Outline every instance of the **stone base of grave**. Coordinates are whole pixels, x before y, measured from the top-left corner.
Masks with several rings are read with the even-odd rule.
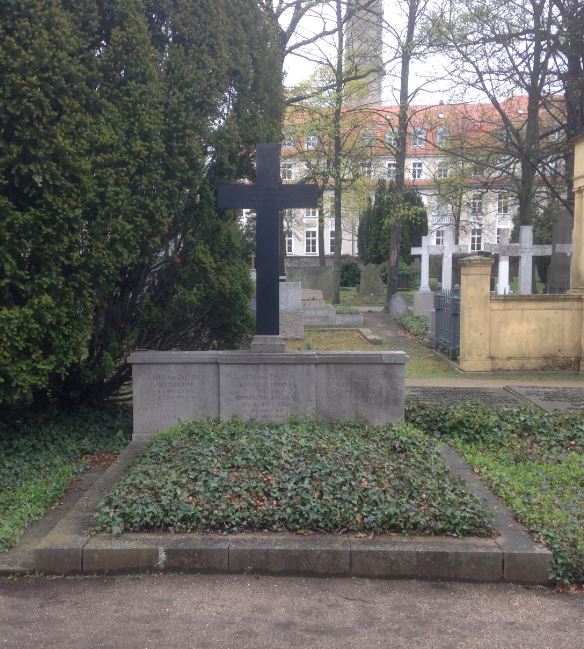
[[[414,294],[414,305],[413,309],[415,315],[420,316],[430,317],[430,313],[434,307],[434,294],[429,290],[424,291],[420,290]]]
[[[409,358],[404,352],[328,352],[266,353],[234,352],[136,352],[129,357],[133,373],[134,439],[140,439],[183,422],[214,417],[279,423],[288,421],[290,417],[305,417],[328,421],[338,419],[374,424],[404,420],[405,365]]]
[[[251,352],[258,353],[281,353],[285,351],[285,346],[284,339],[278,335],[255,335],[252,340],[250,347]]]

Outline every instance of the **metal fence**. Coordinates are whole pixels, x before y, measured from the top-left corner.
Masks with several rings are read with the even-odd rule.
[[[444,290],[437,292],[434,296],[435,322],[435,326],[434,349],[439,349],[447,353],[450,360],[456,360],[459,354],[460,348],[460,287],[456,284],[452,291]]]

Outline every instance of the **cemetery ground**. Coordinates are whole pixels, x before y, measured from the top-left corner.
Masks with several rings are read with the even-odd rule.
[[[436,457],[427,449],[446,440],[459,450],[535,537],[545,542],[555,555],[552,578],[558,584],[584,582],[584,461],[581,414],[552,414],[533,409],[512,410],[501,416],[491,407],[446,405],[450,401],[473,398],[473,385],[493,405],[520,405],[509,393],[507,401],[499,395],[487,395],[490,386],[498,381],[465,381],[444,361],[445,375],[431,379],[409,379],[409,397],[421,398],[433,406],[408,407],[408,418],[424,436],[406,426],[390,432],[372,431],[369,435],[385,435],[385,446],[395,453],[379,461],[389,474],[413,459],[410,487],[425,473],[430,482],[435,478],[423,468],[429,457]],[[247,472],[249,491],[222,502],[216,491],[232,485],[233,476],[225,467],[207,466],[207,494],[187,494],[179,503],[176,497],[186,486],[172,480],[182,473],[177,453],[215,460],[213,442],[225,444],[235,430],[254,442],[241,450],[244,456],[275,462],[256,443],[264,435],[252,427],[239,423],[230,433],[228,428],[197,428],[198,443],[192,445],[192,428],[181,436],[163,436],[160,444],[172,449],[177,466],[161,464],[162,455],[121,479],[120,489],[127,488],[129,506],[123,513],[111,505],[116,499],[115,494],[102,507],[101,525],[119,531],[120,527],[134,528],[136,521],[145,520],[144,528],[182,529],[186,512],[200,522],[202,502],[221,502],[228,508],[218,513],[225,520],[224,530],[240,528],[242,521],[251,521],[251,528],[310,529],[306,521],[312,521],[314,530],[350,531],[368,536],[388,529],[428,532],[454,523],[437,515],[426,517],[429,499],[441,509],[431,483],[411,492],[417,497],[410,500],[412,519],[395,514],[406,511],[410,497],[397,492],[388,507],[395,524],[385,527],[376,519],[377,510],[363,499],[375,484],[378,498],[384,496],[381,474],[372,477],[368,472],[377,466],[367,459],[372,451],[351,427],[325,428],[316,432],[312,424],[296,424],[283,432],[305,463],[297,458],[289,463],[309,475],[327,474],[339,478],[339,453],[348,453],[352,478],[347,474],[344,489],[355,487],[353,496],[359,502],[358,512],[345,503],[345,515],[324,506],[322,487],[304,476],[286,494],[289,501],[270,493],[275,480],[281,484],[290,482],[271,467]],[[116,406],[70,413],[48,412],[36,417],[28,414],[1,424],[0,540],[4,550],[17,540],[22,529],[60,498],[71,478],[90,487],[94,472],[91,466],[100,463],[104,466],[130,439],[130,409]],[[382,338],[382,346],[392,345],[392,339],[400,329],[382,313],[368,313],[366,322]],[[147,501],[147,490],[134,488],[150,480],[153,485],[167,485],[154,504]],[[444,385],[468,385],[469,394],[454,398]],[[404,449],[425,446],[430,455],[424,461]],[[318,439],[324,446],[309,457],[310,440]],[[167,520],[155,517],[160,516],[160,500],[165,500],[169,507]],[[330,449],[334,468],[318,464]],[[0,554],[0,565],[10,568],[9,553]],[[282,509],[269,525],[265,513]],[[463,535],[469,531],[453,527],[451,533]],[[289,519],[302,510],[303,521]],[[411,344],[431,353],[412,338]],[[207,453],[201,439],[208,440]]]

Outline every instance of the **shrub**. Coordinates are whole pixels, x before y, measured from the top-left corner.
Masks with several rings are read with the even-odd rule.
[[[398,319],[399,323],[415,337],[422,340],[426,338],[429,326],[429,319],[425,316],[418,316],[411,313],[406,313]]]
[[[356,260],[352,258],[348,258],[343,261],[341,267],[341,286],[346,287],[354,287],[359,285],[360,281],[360,267]]]

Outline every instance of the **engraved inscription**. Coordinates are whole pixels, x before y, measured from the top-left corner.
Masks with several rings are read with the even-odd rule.
[[[155,397],[160,401],[177,401],[190,400],[196,398],[201,387],[201,377],[186,373],[155,370],[152,377]]]

